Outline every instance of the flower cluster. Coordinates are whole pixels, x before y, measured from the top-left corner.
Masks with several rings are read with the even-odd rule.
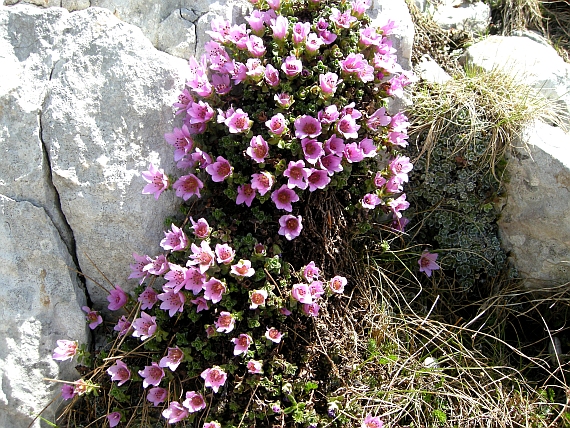
[[[369,7],[368,1],[355,1],[332,7],[313,7],[313,13],[301,19],[295,15],[295,7],[302,5],[296,1],[271,2],[266,10],[255,9],[246,19],[248,24],[234,25],[220,17],[214,18],[208,33],[213,39],[205,45],[205,52],[200,59],[189,58],[190,77],[175,106],[183,120],[182,126],[165,135],[166,141],[175,148],[174,158],[183,174],[171,186],[184,201],[219,183],[226,187],[225,194],[239,205],[254,206],[270,199],[276,212],[280,213],[278,233],[288,240],[296,238],[302,231],[302,216],[294,214],[296,204],[304,200],[305,194],[330,187],[341,188],[346,186],[354,168],[360,166],[365,173],[375,167],[379,154],[386,153],[391,158],[388,165],[362,186],[361,206],[369,210],[381,205],[385,213],[391,213],[400,231],[405,224],[401,212],[409,206],[402,191],[412,166],[408,158],[399,154],[400,149],[407,146],[407,118],[401,113],[390,115],[382,104],[385,97],[402,95],[402,89],[414,79],[396,63],[395,50],[387,37],[395,27],[391,21],[378,28],[370,26],[364,13]],[[142,175],[149,183],[143,191],[157,196],[171,185],[163,171],[153,165]],[[234,105],[240,97],[244,103],[240,106]]]
[[[394,229],[403,230],[407,220],[401,214],[409,205],[403,190],[413,166],[401,150],[407,146],[408,119],[402,113],[388,114],[385,98],[400,95],[413,78],[400,68],[388,36],[394,27],[391,21],[376,29],[365,15],[370,3],[366,0],[320,2],[312,0],[256,0],[257,7],[246,18],[247,24],[235,25],[221,18],[213,18],[203,57],[189,59],[189,78],[175,105],[181,123],[164,137],[174,150],[174,159],[180,172],[175,179],[153,164],[142,175],[147,183],[142,192],[157,198],[169,188],[185,201],[200,203],[183,205],[184,220],[170,223],[160,244],[165,253],[154,256],[135,254],[129,278],[140,282],[132,297],[116,284],[108,294],[108,309],[120,315],[112,330],[126,349],[145,349],[143,359],[120,349],[102,360],[115,399],[120,402],[122,393],[135,387],[144,389],[148,407],[170,423],[203,421],[203,428],[221,427],[217,419],[239,415],[239,405],[230,401],[227,411],[215,401],[229,391],[258,394],[255,405],[263,409],[266,418],[275,417],[284,427],[286,414],[308,426],[317,426],[315,411],[299,414],[297,398],[313,388],[294,386],[298,368],[281,355],[292,327],[327,312],[329,302],[342,298],[349,281],[341,275],[327,274],[309,258],[298,261],[298,270],[284,260],[282,247],[302,234],[304,223],[301,209],[313,193],[347,188],[354,208],[383,213]],[[59,340],[53,358],[64,361],[74,357],[78,343]],[[88,389],[80,380],[62,389],[64,399],[84,393]],[[100,313],[84,306],[91,329],[102,323]],[[109,426],[117,426],[123,417],[120,406],[107,415]],[[362,426],[383,426],[379,419],[367,414]],[[428,275],[435,267],[429,262],[419,265]],[[249,230],[260,235],[258,241]]]

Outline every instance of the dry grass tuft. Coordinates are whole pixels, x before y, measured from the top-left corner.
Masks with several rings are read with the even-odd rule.
[[[414,96],[414,107],[409,113],[412,124],[410,135],[420,135],[423,146],[419,156],[426,155],[429,163],[429,155],[435,144],[442,135],[453,131],[459,141],[457,145],[457,150],[474,143],[476,139],[484,138],[487,142],[487,154],[483,167],[489,168],[493,171],[498,160],[502,158],[512,142],[520,140],[523,127],[537,119],[558,126],[564,126],[563,114],[552,101],[542,96],[536,89],[517,83],[513,78],[498,71],[487,72],[469,68],[465,74],[459,75],[442,85],[423,83],[416,85]]]

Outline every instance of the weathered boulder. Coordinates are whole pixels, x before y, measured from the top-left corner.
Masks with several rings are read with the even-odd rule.
[[[511,259],[528,286],[534,288],[545,288],[560,285],[570,281],[570,196],[570,133],[566,133],[561,129],[538,121],[526,128],[522,138],[525,143],[514,149],[509,157],[508,170],[509,178],[505,185],[507,197],[503,207],[499,224],[501,239],[506,250],[510,252]]]
[[[56,395],[60,391],[61,385],[44,381],[44,378],[75,380],[78,376],[71,362],[57,363],[50,357],[59,339],[75,340],[86,345],[88,341],[84,314],[80,308],[85,302],[85,295],[78,285],[73,260],[52,221],[43,208],[26,201],[17,201],[0,195],[0,320],[0,376],[2,380],[0,392],[0,425],[4,428],[16,428],[27,427],[32,421]],[[54,422],[56,404],[46,409],[42,416]],[[39,418],[33,426],[40,427]]]
[[[479,34],[484,34],[489,26],[491,18],[491,11],[489,5],[481,1],[459,0],[415,0],[415,3],[419,10],[429,15],[444,29],[452,29],[463,30]]]
[[[475,44],[467,49],[463,58],[463,62],[488,71],[499,70],[519,82],[538,89],[542,95],[558,104],[563,111],[570,112],[570,64],[566,63],[552,47],[536,41],[528,37],[504,36],[492,36]]]
[[[173,170],[172,152],[164,141],[164,133],[171,131],[173,116],[172,104],[185,82],[186,61],[155,50],[138,28],[121,22],[105,9],[91,8],[73,13],[60,8],[43,9],[28,5],[0,6],[0,161],[0,312],[3,322],[0,328],[0,369],[3,381],[0,396],[0,427],[25,427],[59,391],[59,385],[44,382],[43,378],[74,380],[78,377],[71,363],[58,364],[50,358],[59,338],[87,343],[85,315],[80,309],[86,302],[84,291],[78,288],[74,269],[80,269],[89,279],[85,282],[94,306],[99,310],[107,305],[106,295],[91,279],[109,288],[99,270],[115,283],[125,285],[133,253],[159,253],[165,215],[175,210],[174,194],[163,195],[159,202],[140,192],[146,183],[140,175],[150,161]],[[44,415],[53,420],[54,405]]]

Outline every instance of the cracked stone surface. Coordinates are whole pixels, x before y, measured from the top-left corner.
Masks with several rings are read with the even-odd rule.
[[[0,395],[0,426],[5,428],[28,426],[32,419],[60,390],[57,386],[43,381],[43,377],[76,380],[75,363],[56,364],[50,357],[58,339],[75,339],[87,344],[86,322],[81,307],[87,299],[74,272],[76,259],[80,271],[101,284],[108,285],[88,258],[113,282],[125,285],[133,252],[158,254],[164,216],[175,209],[174,194],[164,195],[158,204],[151,196],[140,194],[145,182],[140,176],[150,161],[172,171],[172,153],[162,136],[174,126],[172,104],[185,82],[186,61],[155,50],[139,29],[120,21],[105,9],[93,8],[71,13],[61,8],[39,8],[28,5],[0,6],[0,69],[4,71],[0,84],[0,300],[0,373],[2,380]],[[107,306],[106,294],[88,279],[85,284],[95,307],[100,309]],[[51,418],[55,409],[52,405],[44,415]]]
[[[27,427],[46,405],[59,393],[61,386],[55,383],[46,382],[43,378],[76,380],[78,375],[74,368],[76,362],[66,362],[59,364],[52,360],[51,355],[58,339],[76,340],[82,343],[88,343],[88,335],[81,306],[85,304],[85,295],[77,285],[76,274],[67,267],[73,265],[73,261],[51,220],[44,209],[26,201],[19,201],[0,195],[0,320],[0,379],[2,379],[0,393],[0,425],[4,428],[16,428]],[[53,421],[59,400],[44,412],[42,416]],[[42,426],[38,419],[32,426]]]
[[[516,148],[509,158],[508,170],[510,179],[505,185],[507,197],[498,223],[502,242],[510,254],[511,259],[529,288],[547,288],[564,284],[570,281],[570,196],[570,135],[559,128],[538,122],[525,129],[523,137],[527,144]]]

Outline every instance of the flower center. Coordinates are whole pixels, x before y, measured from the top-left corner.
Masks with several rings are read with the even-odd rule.
[[[265,300],[264,296],[260,293],[253,293],[251,298],[253,303],[259,305],[263,304]]]
[[[226,163],[222,163],[218,165],[217,171],[218,175],[222,176],[226,177],[225,176],[229,175],[230,171],[230,166]]]
[[[298,227],[298,223],[297,219],[291,218],[286,221],[286,225],[289,230],[294,230]]]

